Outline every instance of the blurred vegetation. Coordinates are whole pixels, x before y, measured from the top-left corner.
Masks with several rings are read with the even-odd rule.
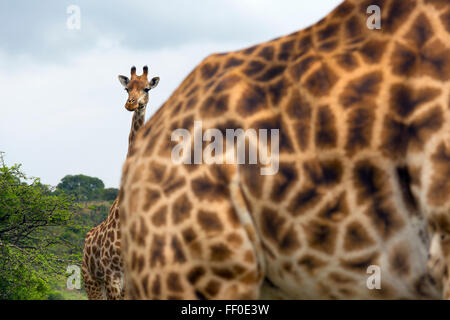
[[[66,270],[69,265],[81,266],[84,237],[89,230],[107,218],[111,204],[118,194],[118,189],[105,189],[104,184],[100,179],[82,175],[64,177],[56,188],[42,184],[38,178],[30,178],[23,173],[20,165],[7,166],[4,161],[4,155],[0,151],[0,299],[85,299],[84,289],[78,290],[66,290],[67,275]]]
[[[68,175],[63,178],[56,188],[56,194],[63,193],[74,196],[76,201],[112,200],[116,199],[118,193],[118,189],[112,188],[107,188],[106,190],[103,181],[97,178],[84,175],[80,174],[81,175]]]

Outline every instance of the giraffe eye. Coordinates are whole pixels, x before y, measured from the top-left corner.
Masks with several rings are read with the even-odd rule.
[[[147,94],[150,90],[150,88],[145,88],[144,90]]]
[[[128,88],[123,89],[127,92],[129,92]]]

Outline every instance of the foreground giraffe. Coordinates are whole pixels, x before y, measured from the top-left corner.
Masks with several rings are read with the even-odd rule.
[[[265,292],[264,288],[289,298],[349,299],[450,298],[449,264],[450,254],[450,2],[446,0],[348,0],[312,27],[241,51],[213,55],[205,59],[184,81],[139,133],[124,167],[119,198],[125,272],[127,277],[127,297],[139,299],[228,299],[259,298]],[[185,164],[178,165],[171,161],[171,152],[176,142],[171,142],[171,133],[178,128],[187,128],[192,135],[194,120],[202,120],[203,129],[267,128],[280,130],[279,172],[274,175],[260,175],[259,165]],[[367,7],[378,4],[382,11],[381,30],[371,30],[366,27]],[[381,269],[381,289],[368,289],[368,270],[373,265]]]
[[[111,300],[123,299],[124,294],[123,267],[121,252],[121,239],[119,223],[119,205],[117,198],[111,206],[107,219],[87,233],[84,246],[82,270],[86,294],[90,300],[113,299]],[[124,76],[120,75],[119,80],[129,94],[125,107],[128,110],[134,112],[129,136],[128,155],[137,133],[142,126],[145,120],[145,112],[149,97],[148,92],[152,89],[157,86],[160,78],[156,77],[149,82],[147,78],[148,74],[148,69],[145,65],[143,69],[143,75],[137,76],[135,67],[131,67],[131,80]]]

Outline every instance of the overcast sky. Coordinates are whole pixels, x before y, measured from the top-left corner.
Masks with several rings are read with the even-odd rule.
[[[118,74],[129,75],[130,65],[136,65],[140,73],[143,65],[149,64],[150,76],[160,75],[161,80],[157,88],[152,91],[147,109],[147,119],[165,101],[184,78],[203,58],[212,53],[239,49],[305,28],[323,17],[342,1],[336,0],[150,0],[117,1],[71,0],[23,1],[1,0],[0,5],[0,151],[6,152],[6,164],[21,163],[26,174],[42,178],[44,184],[56,185],[67,174],[83,174],[98,177],[104,181],[107,187],[118,187],[122,166],[127,150],[128,136],[132,114],[124,109],[126,94],[117,79]],[[71,5],[78,5],[81,11],[81,27],[78,31],[67,28],[67,8]]]

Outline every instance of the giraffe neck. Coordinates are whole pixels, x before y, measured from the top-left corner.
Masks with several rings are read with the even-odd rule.
[[[142,107],[144,108],[137,109],[133,112],[133,116],[132,121],[129,137],[129,140],[127,157],[129,156],[131,151],[132,145],[135,139],[135,137],[138,131],[142,126],[144,124],[145,116],[145,111],[146,107]]]
[[[146,105],[145,107],[136,109],[133,113],[132,121],[131,126],[129,137],[129,142],[128,147],[127,158],[128,158],[131,152],[132,146],[136,136],[137,132],[142,126],[144,124],[145,118],[145,113]],[[118,220],[118,213],[115,213],[115,209],[117,208],[118,204],[118,199],[116,199],[112,206],[108,215],[108,219],[111,220]]]

